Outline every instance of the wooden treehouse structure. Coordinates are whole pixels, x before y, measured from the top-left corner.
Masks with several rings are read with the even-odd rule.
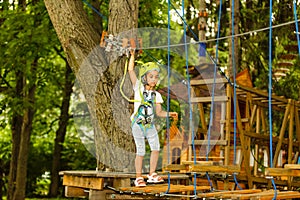
[[[300,198],[300,194],[297,190],[300,186],[300,167],[298,163],[300,142],[300,123],[299,118],[300,102],[273,94],[271,99],[274,119],[272,125],[273,129],[272,138],[273,168],[269,168],[270,150],[270,136],[268,116],[268,105],[269,99],[267,91],[258,90],[254,88],[247,77],[247,73],[243,73],[237,77],[237,84],[235,88],[225,78],[211,79],[203,79],[198,77],[190,81],[194,92],[190,100],[199,113],[200,128],[193,134],[186,130],[179,130],[175,123],[171,124],[170,131],[171,143],[162,150],[163,168],[162,177],[170,182],[160,185],[155,185],[139,188],[132,186],[132,181],[135,177],[135,173],[87,171],[67,171],[61,172],[67,198],[82,196],[91,199],[179,199],[229,198],[250,199],[254,197],[258,199],[273,199],[276,190],[277,199],[290,198]],[[221,93],[217,93],[213,97],[205,91],[214,84],[225,89]],[[208,138],[210,114],[212,102],[216,103],[214,107],[215,112],[210,138]],[[200,153],[205,150],[211,142],[210,152],[204,156]],[[271,179],[276,183],[277,190],[272,189]],[[188,132],[187,136],[182,132]],[[211,177],[208,182],[207,176]],[[237,188],[239,185],[243,190]]]
[[[270,153],[270,137],[268,113],[268,92],[255,89],[247,77],[247,72],[243,72],[237,77],[236,98],[236,121],[233,117],[234,88],[228,82],[225,78],[204,80],[198,79],[191,80],[191,86],[199,90],[194,93],[200,96],[192,96],[191,100],[198,108],[200,116],[200,123],[205,125],[195,134],[193,139],[190,134],[187,144],[181,144],[189,147],[181,149],[186,152],[181,152],[180,160],[170,164],[165,163],[165,170],[170,171],[192,172],[205,174],[209,172],[213,174],[212,179],[214,187],[219,190],[218,183],[222,182],[221,187],[228,189],[230,188],[230,181],[234,183],[232,175],[235,174],[238,180],[247,188],[266,188],[270,187],[270,177],[273,177],[278,187],[282,188],[286,187],[290,189],[299,187],[300,182],[296,178],[299,174],[300,165],[298,165],[300,131],[299,116],[300,102],[282,97],[272,94],[272,105],[273,115],[278,117],[273,122],[272,142],[273,162],[274,169],[269,167]],[[222,131],[215,140],[207,138],[208,131],[206,127],[209,122],[209,109],[204,108],[211,108],[212,96],[205,96],[205,92],[199,92],[214,83],[224,84],[226,89],[225,96],[214,96],[214,102],[221,102],[214,108],[221,116],[216,115],[213,123],[217,130]],[[208,156],[201,156],[201,148],[196,147],[206,147],[210,141],[212,147]],[[173,147],[171,143],[170,153],[174,153],[178,152],[178,141],[182,134],[178,131],[178,135]],[[236,138],[236,147],[234,147],[234,135]],[[236,160],[232,161],[235,153]],[[234,123],[236,123],[236,130],[234,130]],[[171,155],[172,159],[177,155]],[[192,151],[194,147],[197,151]],[[217,174],[221,176],[213,176]]]
[[[215,65],[207,64],[201,59],[199,63],[205,63],[194,70],[202,72],[190,81],[191,93],[188,101],[186,92],[182,95],[186,102],[191,102],[193,116],[199,123],[193,124],[194,120],[189,119],[191,122],[188,129],[177,127],[176,121],[172,123],[169,132],[170,141],[164,143],[162,150],[162,172],[158,173],[167,181],[163,184],[157,185],[149,185],[139,188],[133,186],[134,173],[122,172],[92,171],[65,171],[61,172],[66,197],[85,197],[93,200],[116,199],[176,199],[180,200],[187,199],[273,199],[276,194],[276,199],[300,199],[300,173],[299,155],[300,147],[300,121],[299,116],[300,102],[272,94],[270,99],[268,92],[254,88],[246,70],[236,77],[236,84],[232,84],[228,79],[223,76],[215,78],[211,71],[204,71],[208,69],[213,69]],[[290,54],[282,56],[282,62],[277,63],[277,67],[274,71],[274,78],[279,79],[285,76],[291,63],[290,59],[296,59],[295,52]],[[207,14],[205,10],[205,1],[201,0],[202,11],[199,15],[199,41],[205,40],[205,26]],[[271,104],[273,121],[269,119],[269,102]],[[272,158],[272,167],[269,166]],[[272,186],[276,184],[276,189]]]

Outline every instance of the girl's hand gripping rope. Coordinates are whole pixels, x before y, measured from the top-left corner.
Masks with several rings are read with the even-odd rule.
[[[169,112],[169,116],[173,118],[174,120],[178,120],[178,113],[176,112]]]

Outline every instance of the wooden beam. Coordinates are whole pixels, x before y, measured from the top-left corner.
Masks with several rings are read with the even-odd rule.
[[[168,165],[164,167],[163,168],[164,171],[168,171],[181,170],[187,170],[187,166],[185,165],[175,164],[171,164],[169,165]]]
[[[206,103],[204,102],[208,103],[213,101],[213,98],[209,96],[210,97],[192,97],[191,99],[191,103]],[[214,96],[214,102],[224,102],[228,101],[228,97],[226,96]]]
[[[212,84],[219,83],[227,83],[228,81],[224,78],[219,78],[215,79],[211,79],[197,80],[191,80],[190,83],[191,86],[202,85]]]
[[[239,106],[236,106],[236,114],[237,126],[239,133],[242,150],[242,154],[244,162],[244,164],[246,175],[248,178],[248,182],[249,188],[251,188],[253,187],[253,183],[250,166],[250,152],[251,148],[250,147],[250,143],[247,143],[247,141],[244,134],[245,134],[245,129],[244,131],[243,125],[241,121],[241,117],[240,108]],[[236,105],[239,105],[239,102],[237,98],[236,103]],[[232,96],[233,98],[234,94],[232,91]]]
[[[220,163],[215,161],[196,161],[197,166],[198,165],[207,166],[216,165],[220,165]],[[183,161],[182,164],[185,165],[193,165],[196,163],[193,161]]]
[[[265,175],[268,176],[300,176],[300,170],[291,169],[285,168],[266,168],[265,171]]]
[[[210,140],[209,144],[208,141],[209,140],[194,140],[194,145],[209,145],[207,144],[214,145],[223,145],[223,146],[227,145],[227,140]],[[192,145],[193,144],[192,141],[189,141],[189,145]]]
[[[257,119],[257,117],[255,116],[257,116],[259,111],[257,110],[259,110],[257,105],[253,105],[251,112],[250,125],[251,127],[253,124],[255,119]]]
[[[279,153],[280,153],[283,140],[285,132],[287,125],[287,123],[289,119],[290,111],[292,106],[291,101],[291,99],[289,99],[288,102],[288,104],[286,108],[283,121],[281,127],[280,133],[278,138],[279,138],[275,151],[274,156],[273,162],[273,166],[276,166],[278,159]]]
[[[88,193],[87,191],[86,193],[84,188],[69,186],[65,186],[65,197],[81,198],[88,197],[89,194]]]
[[[225,140],[229,141],[231,140],[231,122],[230,124],[231,117],[232,112],[231,114],[232,107],[231,109],[232,99],[231,97],[232,87],[227,87],[226,90],[226,94],[229,98],[226,104],[226,116],[225,133]],[[230,159],[230,142],[224,147],[225,160],[224,158],[224,165],[229,165]]]
[[[250,137],[254,139],[260,140],[264,141],[269,142],[269,136],[265,134],[260,134],[252,132],[244,132],[245,136]],[[295,143],[295,141],[292,143],[294,147],[299,147],[300,144],[297,140]],[[279,140],[279,138],[278,137],[274,137],[273,138],[272,137],[273,143],[277,143]],[[289,140],[284,139],[283,141],[282,139],[282,144],[286,144],[285,145],[289,144],[288,141]]]
[[[220,166],[212,165],[202,165],[196,164],[194,165],[189,165],[189,171],[192,172],[221,172],[234,173],[234,172],[238,173],[240,170],[240,166],[234,165],[236,166],[230,166],[218,165]]]
[[[251,94],[255,94],[259,96],[268,98],[269,96],[268,92],[263,92],[265,91],[258,90],[254,88],[251,88],[243,86],[239,86],[239,90],[240,89],[253,93]],[[272,100],[280,101],[285,103],[289,103],[288,102],[285,98],[279,96],[273,95],[272,96]]]
[[[288,164],[292,164],[293,156],[293,146],[294,136],[293,138],[294,130],[294,102],[295,101],[291,100],[291,108],[289,117],[289,121],[288,138]]]
[[[63,178],[63,185],[68,186],[78,187],[85,188],[102,190],[104,186],[104,178],[96,177],[90,177],[78,176],[68,175],[64,175]]]
[[[289,169],[298,169],[299,171],[300,167],[300,164],[286,164],[285,163],[284,168]]]

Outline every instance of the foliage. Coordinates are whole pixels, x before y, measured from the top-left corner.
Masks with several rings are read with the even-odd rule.
[[[25,13],[13,9],[5,10],[0,12],[1,23],[0,42],[0,75],[1,79],[0,86],[5,89],[1,92],[0,100],[1,114],[0,112],[1,126],[1,139],[0,148],[1,170],[7,177],[8,173],[11,149],[11,143],[10,120],[13,112],[20,112],[25,108],[29,106],[34,106],[36,112],[35,114],[28,165],[27,196],[39,196],[47,194],[47,190],[50,182],[49,176],[44,176],[51,170],[55,133],[58,128],[58,124],[62,97],[62,86],[64,83],[66,65],[58,39],[52,26],[42,0],[36,5],[29,4]],[[83,147],[79,145],[74,145],[75,141],[72,142],[67,140],[66,147],[68,153],[71,148],[73,157],[64,157],[65,166],[72,161],[71,167],[86,168],[91,165],[96,163]],[[29,86],[22,91],[26,93],[27,88],[33,84],[37,84],[36,96],[36,100],[34,105],[26,99],[22,95],[16,96],[15,91],[17,75],[18,70],[26,75],[26,82]],[[30,70],[31,64],[37,60],[37,75],[35,78]],[[91,163],[79,161],[77,156],[74,151],[85,156]],[[72,133],[71,137],[76,137]],[[81,143],[77,139],[76,143]],[[73,133],[76,133],[73,128]]]
[[[283,78],[280,80],[275,84],[274,85],[274,89],[277,93],[277,94],[281,96],[286,96],[284,97],[292,99],[296,100],[299,100],[300,96],[299,97],[300,86],[299,81],[300,75],[300,71],[299,67],[300,63],[300,59],[298,58],[295,62],[294,67],[290,69],[285,78]]]
[[[96,159],[93,155],[89,153],[81,140],[74,127],[73,120],[70,121],[71,125],[68,130],[68,134],[64,145],[64,151],[62,157],[62,158],[63,163],[62,170],[89,170],[96,169],[97,164]]]
[[[21,112],[25,107],[33,106],[36,110],[31,140],[31,146],[28,167],[27,196],[43,196],[47,194],[50,179],[47,175],[51,169],[55,135],[58,125],[62,95],[62,86],[64,82],[64,74],[66,66],[62,49],[42,1],[35,5],[28,1],[27,10],[22,12],[11,5],[11,9],[3,9],[0,13],[0,24],[1,28],[0,37],[0,126],[0,169],[7,177],[11,152],[11,120],[13,112]],[[267,89],[269,49],[268,30],[239,36],[241,60],[237,70],[249,69],[255,86],[263,89]],[[64,145],[62,170],[89,169],[96,169],[96,159],[86,149],[77,134],[72,120],[69,120],[67,135]],[[240,32],[247,32],[264,28],[269,26],[269,5],[263,1],[241,1],[240,16]],[[166,1],[158,0],[141,0],[139,10],[139,27],[153,27],[168,28],[168,6]],[[299,68],[300,62],[298,59],[285,78],[274,82],[274,90],[279,95],[294,99],[299,100],[299,81],[300,73]],[[279,55],[286,52],[283,47],[295,40],[290,38],[292,32],[290,26],[285,26],[278,29],[274,29],[272,45],[272,61],[280,61]],[[28,88],[33,84],[37,84],[36,101],[34,105],[20,94],[16,96],[15,91],[19,71],[26,75],[26,82],[28,86],[24,89],[23,94],[27,93]],[[279,24],[293,19],[291,7],[278,1],[274,5],[274,24]],[[211,2],[207,3],[210,23],[207,24],[208,35],[207,39],[215,39],[216,25],[218,18],[218,5]],[[185,13],[190,15],[188,23],[192,30],[197,34],[197,2],[190,0]],[[224,68],[228,67],[229,51],[228,44],[230,40],[219,40],[219,65]],[[228,2],[224,2],[221,19],[221,37],[229,36],[229,21]],[[184,75],[185,60],[172,54],[172,68]],[[150,54],[159,60],[167,61],[167,53],[159,50],[151,50]],[[183,33],[183,21],[177,16],[177,20],[170,23],[172,29]],[[109,16],[109,1],[105,0],[97,9],[105,16]],[[36,78],[31,72],[30,68],[36,60],[38,65]],[[213,55],[215,50],[215,41],[208,43],[209,53]],[[84,6],[92,22],[94,13],[90,7],[86,5]],[[180,1],[172,1],[172,9],[181,9]],[[178,102],[173,101],[170,110],[180,111]],[[145,62],[154,59],[148,55],[144,54],[139,58]],[[274,119],[283,117],[274,113]],[[103,27],[107,27],[107,21],[103,20]],[[96,1],[89,0],[91,4]],[[184,35],[178,35],[179,39]],[[193,37],[190,30],[189,35]],[[186,117],[183,113],[181,117]]]

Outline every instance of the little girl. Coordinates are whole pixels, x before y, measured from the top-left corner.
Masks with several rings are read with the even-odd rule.
[[[128,68],[130,79],[132,83],[134,92],[134,112],[131,117],[132,123],[132,131],[136,146],[136,157],[135,161],[136,175],[135,186],[140,187],[147,186],[142,176],[142,170],[143,160],[145,153],[145,139],[146,137],[151,150],[150,161],[150,169],[147,182],[150,183],[161,183],[165,181],[156,173],[156,169],[159,156],[160,145],[159,140],[158,133],[154,124],[154,115],[160,117],[167,117],[168,113],[162,110],[162,106],[163,100],[161,94],[155,90],[156,85],[159,80],[159,74],[160,70],[159,66],[155,63],[151,62],[146,63],[142,65],[139,71],[139,77],[138,79],[134,70],[134,53],[132,53],[130,59]],[[178,114],[175,112],[169,112],[169,116],[174,118],[178,118]]]

